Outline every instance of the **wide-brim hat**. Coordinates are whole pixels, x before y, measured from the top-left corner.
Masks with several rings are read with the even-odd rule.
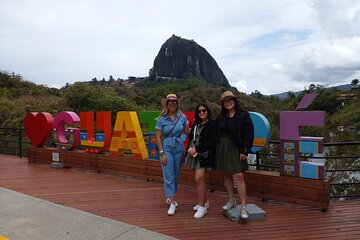
[[[231,99],[238,100],[239,98],[239,96],[234,95],[233,92],[229,91],[224,91],[226,92],[223,92],[220,99],[218,103],[219,105],[223,105],[223,102],[227,99]]]
[[[169,94],[164,98],[161,99],[161,102],[163,106],[166,106],[167,104],[167,102],[172,101],[177,101],[179,104],[179,99],[178,99],[176,94],[171,93]]]

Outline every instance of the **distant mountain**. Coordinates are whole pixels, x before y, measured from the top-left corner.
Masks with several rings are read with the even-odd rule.
[[[351,90],[351,84],[347,84],[343,85],[335,86],[336,88],[340,90],[345,91]]]
[[[287,92],[280,93],[278,94],[273,94],[269,96],[274,96],[282,100],[283,99],[287,98],[288,96],[289,91]],[[295,96],[297,96],[303,92],[304,91],[296,91],[298,92],[294,92]]]
[[[351,90],[351,84],[344,84],[346,85],[341,85],[329,87],[325,87],[328,88],[336,88],[342,91],[347,91]],[[288,95],[289,91],[287,92],[285,92],[277,94],[273,94],[270,96],[274,96],[279,98],[280,99],[284,99],[288,97]],[[302,89],[301,91],[293,92],[295,95],[296,96],[297,96],[303,92]]]
[[[150,72],[150,78],[155,79],[185,79],[191,77],[196,77],[201,78],[208,82],[227,87],[231,87],[227,79],[213,57],[208,53],[206,49],[199,45],[193,40],[189,40],[173,35],[161,46],[161,47],[159,52],[154,61],[154,65]]]

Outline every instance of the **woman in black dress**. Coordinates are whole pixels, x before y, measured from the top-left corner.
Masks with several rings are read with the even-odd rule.
[[[233,179],[234,178],[236,182],[236,187],[241,199],[241,210],[240,214],[241,218],[245,219],[249,218],[249,214],[246,208],[246,187],[244,179],[244,172],[248,170],[247,159],[247,155],[251,150],[254,137],[254,133],[253,124],[248,111],[242,109],[240,106],[236,96],[230,91],[227,91],[222,94],[220,101],[222,108],[221,112],[216,122],[217,130],[216,155],[215,159],[216,163],[216,169],[225,172],[225,176],[224,179],[229,196],[229,201],[223,206],[223,210],[228,210],[237,206],[234,192]]]

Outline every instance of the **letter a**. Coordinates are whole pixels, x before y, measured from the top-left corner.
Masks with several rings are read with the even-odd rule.
[[[111,145],[109,151],[109,156],[123,155],[124,150],[131,150],[132,154],[134,158],[148,158],[148,155],[145,143],[140,126],[138,118],[136,112],[118,112],[115,125],[113,132],[114,131],[111,141]]]

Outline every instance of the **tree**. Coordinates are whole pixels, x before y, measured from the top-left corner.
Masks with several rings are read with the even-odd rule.
[[[154,80],[156,76],[154,68],[150,68],[152,69],[149,69],[149,78],[150,80]]]
[[[308,109],[309,110],[317,110],[326,111],[326,113],[330,115],[336,112],[342,103],[338,97],[340,91],[334,88],[330,89],[317,89],[317,93],[319,94],[315,100],[311,103]]]
[[[259,98],[263,97],[263,93],[262,95],[261,92],[257,90],[254,90],[254,92],[251,92],[250,96],[257,98]]]
[[[359,80],[358,79],[354,79],[351,81],[351,85],[354,87],[356,87],[356,86],[359,82]]]
[[[63,96],[68,107],[75,112],[78,113],[82,111],[111,111],[115,117],[117,111],[137,111],[144,110],[131,100],[120,97],[113,94],[109,94],[108,91],[100,86],[94,87],[84,83],[75,83],[75,84],[67,88],[64,92]]]
[[[97,78],[95,77],[96,78],[92,78],[91,86],[92,84],[92,86],[96,86],[98,82]]]
[[[292,91],[288,91],[287,96],[287,98],[292,99],[296,97],[295,93]]]

